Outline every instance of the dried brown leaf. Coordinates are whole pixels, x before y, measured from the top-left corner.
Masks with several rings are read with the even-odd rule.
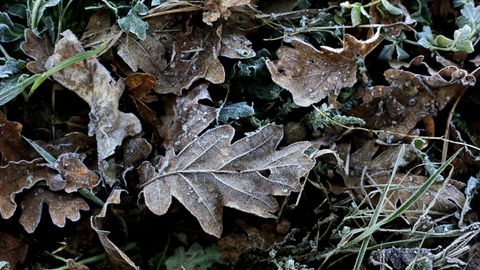
[[[396,133],[396,135],[382,133],[378,136],[383,140],[390,141],[395,140],[405,137],[400,134],[408,134],[416,125],[422,119],[429,116],[436,116],[437,112],[441,110],[451,101],[461,96],[468,87],[475,84],[475,77],[469,74],[465,70],[450,66],[444,68],[432,75],[420,75],[408,71],[391,69],[387,70],[384,74],[391,86],[376,86],[368,90],[363,98],[364,103],[352,109],[349,114],[362,118],[367,122],[367,127],[377,129],[381,129]]]
[[[198,102],[205,99],[210,101],[210,96],[207,89],[208,85],[207,83],[200,84],[190,91],[182,96],[177,97],[172,112],[161,119],[163,125],[161,126],[162,136],[164,140],[164,145],[165,149],[174,149],[177,153],[182,149],[197,136],[215,120],[216,114],[215,108],[200,104]]]
[[[90,105],[91,109],[90,113],[89,134],[91,136],[96,135],[98,156],[99,160],[103,160],[114,153],[116,147],[121,144],[125,137],[138,134],[141,130],[141,125],[136,116],[130,113],[123,113],[118,110],[119,101],[124,89],[124,85],[122,81],[115,81],[104,66],[100,64],[96,58],[91,58],[82,62],[78,62],[54,74],[53,78],[66,87],[76,93]],[[59,40],[55,46],[55,51],[53,55],[48,58],[46,66],[51,67],[68,58],[84,51],[82,45],[71,31],[68,30],[62,33],[63,38]]]
[[[198,28],[192,33],[185,33],[179,34],[178,38],[173,44],[171,60],[166,69],[153,73],[157,79],[157,86],[155,91],[162,94],[169,93],[173,93],[177,95],[181,94],[182,89],[187,89],[197,80],[202,78],[216,84],[223,83],[225,79],[225,71],[223,66],[218,59],[219,53],[221,46],[220,42],[222,31],[222,26],[215,28]]]
[[[21,204],[22,209],[22,213],[19,220],[22,225],[27,232],[30,233],[34,232],[40,222],[42,214],[43,205],[45,202],[48,206],[49,214],[53,223],[62,229],[66,223],[66,219],[73,221],[78,221],[80,218],[80,210],[88,210],[90,209],[85,200],[73,194],[67,194],[55,192],[41,188],[35,188],[37,189],[29,190]]]
[[[49,169],[41,165],[42,159],[37,159],[30,162],[26,161],[10,162],[7,165],[0,167],[0,213],[3,219],[8,219],[13,215],[17,207],[15,200],[15,196],[20,193],[25,189],[28,189],[38,182],[44,180],[51,186],[55,186],[55,183],[62,182],[61,177],[57,176]]]
[[[76,262],[72,259],[67,259],[66,263],[67,263],[68,270],[89,270],[90,268],[82,264],[80,264]]]
[[[53,55],[53,47],[46,34],[42,39],[38,36],[30,29],[26,29],[24,34],[25,36],[25,41],[21,43],[20,47],[25,54],[34,59],[34,61],[28,62],[26,66],[28,70],[36,74],[45,72],[47,69],[45,66],[47,60],[49,56]]]
[[[145,139],[140,137],[136,137],[126,141],[123,150],[123,158],[125,165],[129,166],[130,165],[137,165],[146,159],[150,154],[152,150],[152,145]]]
[[[267,60],[266,65],[271,74],[273,81],[277,84],[291,92],[295,104],[305,107],[309,106],[317,102],[330,95],[336,97],[342,88],[353,86],[357,80],[356,76],[357,70],[357,57],[366,57],[382,40],[378,32],[366,41],[360,41],[351,35],[345,34],[343,42],[343,48],[338,49],[322,46],[319,51],[311,45],[303,41],[296,39],[292,41],[293,48],[285,46],[280,47],[277,51],[278,61],[274,62]]]
[[[220,18],[228,19],[231,15],[229,8],[234,7],[250,4],[252,0],[208,0],[204,2],[205,10],[203,13],[203,22],[211,26],[213,22],[217,21]]]
[[[128,93],[132,98],[148,103],[156,100],[156,97],[147,95],[155,88],[156,83],[156,79],[153,75],[146,73],[132,73],[127,76],[124,80],[126,86],[128,90]]]
[[[209,130],[186,146],[183,150],[175,154],[173,149],[168,150],[165,157],[155,167],[146,161],[139,170],[143,184],[142,193],[148,208],[157,215],[165,214],[170,206],[173,196],[185,206],[197,219],[205,232],[219,237],[223,229],[222,220],[223,206],[234,208],[263,217],[273,217],[272,213],[278,210],[278,205],[272,195],[287,195],[292,191],[298,191],[300,187],[299,178],[308,173],[315,162],[303,153],[311,144],[307,142],[299,142],[288,146],[280,150],[275,150],[283,136],[282,129],[277,126],[269,125],[255,133],[231,144],[234,133],[234,129],[230,126],[220,126]]]
[[[2,155],[2,163],[10,161],[17,161],[21,159],[22,155],[25,145],[24,141],[21,135],[22,127],[21,123],[8,121],[5,116],[1,111],[0,113],[0,151]]]
[[[64,180],[65,186],[61,189],[63,189],[68,193],[76,192],[81,188],[87,188],[91,190],[94,187],[99,184],[100,179],[98,175],[92,171],[87,168],[83,163],[84,156],[82,156],[76,153],[65,153],[60,155],[57,159],[50,167],[58,171]]]
[[[138,40],[128,35],[123,39],[119,40],[119,44],[117,47],[117,53],[127,64],[134,73],[141,69],[146,73],[155,74],[163,70],[167,67],[167,62],[165,58],[165,48],[163,44],[152,35],[147,35],[144,41]]]
[[[255,57],[256,53],[252,48],[252,41],[248,40],[244,33],[240,31],[234,30],[230,28],[225,28],[222,35],[221,41],[221,45],[220,56],[221,56],[233,59],[246,59],[250,58]]]
[[[24,262],[28,251],[29,246],[27,242],[23,240],[20,236],[15,236],[5,232],[0,232],[0,261],[7,261],[10,265],[10,269],[16,269],[17,265]]]
[[[98,215],[90,217],[91,226],[97,233],[99,237],[101,243],[104,248],[107,255],[112,265],[113,269],[125,270],[129,270],[133,269],[136,270],[140,269],[130,258],[111,241],[108,237],[110,232],[102,229],[103,223],[107,215],[108,206],[112,204],[120,204],[121,200],[121,194],[124,190],[117,189],[112,191],[101,211]]]

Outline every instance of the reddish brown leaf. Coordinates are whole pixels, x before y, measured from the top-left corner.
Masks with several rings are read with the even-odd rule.
[[[63,228],[66,223],[66,219],[73,221],[78,221],[80,218],[80,210],[89,210],[89,207],[85,200],[73,194],[66,194],[52,191],[41,188],[35,188],[37,189],[29,190],[21,204],[22,212],[19,221],[28,233],[33,233],[40,222],[42,214],[43,205],[45,202],[48,206],[49,214],[53,223],[57,226]]]
[[[230,126],[220,126],[210,130],[191,142],[177,154],[171,148],[155,168],[148,161],[143,164],[139,172],[144,186],[142,193],[148,208],[157,215],[162,215],[166,213],[172,201],[172,196],[185,206],[197,219],[205,232],[219,237],[223,231],[222,218],[223,206],[231,207],[263,217],[273,217],[272,213],[278,210],[278,204],[272,195],[287,195],[292,191],[298,191],[300,187],[299,178],[308,173],[316,162],[303,153],[311,144],[307,142],[299,142],[288,146],[278,151],[276,149],[283,136],[282,129],[277,126],[269,125],[255,133],[231,144],[234,133],[234,129]]]
[[[28,251],[29,245],[19,236],[14,236],[10,234],[4,232],[0,232],[0,261],[7,261],[10,265],[10,269],[16,269],[17,265],[24,262]]]
[[[293,48],[289,47],[283,46],[277,50],[279,60],[275,62],[267,60],[266,65],[272,76],[272,80],[277,84],[291,92],[295,104],[305,107],[309,106],[317,102],[330,95],[336,97],[342,88],[353,86],[357,80],[356,76],[357,70],[357,57],[366,57],[382,40],[378,31],[377,33],[366,41],[360,41],[348,34],[344,35],[343,48],[338,49],[322,46],[319,51],[311,45],[303,41],[296,39],[292,41]]]
[[[168,115],[164,116],[161,120],[163,124],[161,127],[162,134],[164,141],[164,147],[168,149],[172,148],[177,152],[182,149],[197,136],[215,120],[216,114],[215,108],[200,104],[198,102],[204,99],[210,100],[210,96],[208,90],[207,91],[208,84],[202,83],[184,95],[176,98],[176,101],[172,112]]]
[[[25,41],[21,43],[20,47],[25,54],[34,59],[34,61],[28,62],[26,66],[28,70],[34,73],[44,73],[47,69],[45,66],[47,60],[49,56],[53,54],[53,47],[46,34],[42,39],[38,36],[30,29],[25,29]]]
[[[57,159],[54,164],[48,166],[52,168],[57,170],[64,180],[65,186],[62,188],[68,193],[76,192],[81,188],[87,188],[91,190],[94,187],[99,183],[100,179],[98,175],[92,171],[87,168],[82,162],[84,158],[80,155],[75,153],[66,153],[60,155]]]
[[[128,94],[133,98],[148,103],[156,100],[155,96],[148,96],[148,94],[155,88],[156,82],[155,76],[147,73],[133,73],[128,75],[126,79],[124,79],[125,84],[128,90]]]
[[[21,135],[22,127],[21,123],[8,121],[3,113],[0,112],[0,151],[2,155],[2,163],[10,161],[15,161],[20,160],[21,156],[24,147],[24,141]]]
[[[117,189],[112,191],[101,211],[98,215],[90,217],[91,227],[96,231],[108,257],[112,265],[113,269],[125,270],[129,270],[133,269],[136,270],[140,269],[130,258],[111,241],[108,237],[110,232],[103,230],[103,223],[106,218],[109,205],[120,204],[121,200],[121,194],[124,190]]]
[[[124,89],[124,85],[121,80],[116,82],[111,76],[105,67],[95,58],[91,58],[82,62],[78,62],[63,69],[53,75],[54,79],[63,85],[76,93],[90,105],[91,109],[90,113],[89,136],[96,134],[98,155],[99,160],[103,160],[114,153],[116,147],[121,144],[125,137],[138,134],[141,130],[141,124],[134,114],[120,112],[118,109],[119,101]],[[63,38],[59,40],[55,46],[55,52],[47,61],[47,67],[51,67],[70,57],[78,54],[84,51],[83,47],[76,37],[71,31],[68,30],[62,33]]]

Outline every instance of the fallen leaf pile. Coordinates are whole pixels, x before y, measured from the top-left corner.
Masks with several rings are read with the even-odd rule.
[[[480,231],[478,199],[480,159],[480,123],[475,114],[480,104],[477,82],[480,72],[477,45],[480,35],[480,7],[472,1],[402,1],[398,0],[354,1],[159,0],[143,1],[41,1],[5,0],[0,7],[0,269],[330,269],[341,267],[348,269],[476,269],[480,261],[474,253]]]

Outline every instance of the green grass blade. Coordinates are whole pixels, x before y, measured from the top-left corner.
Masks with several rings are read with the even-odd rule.
[[[16,84],[11,87],[7,87],[1,90],[0,91],[0,106],[1,106],[7,103],[21,93],[37,79],[41,75],[38,74],[31,76],[17,84]]]

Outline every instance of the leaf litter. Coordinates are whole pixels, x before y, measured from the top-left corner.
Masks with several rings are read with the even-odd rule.
[[[309,1],[132,1],[102,1],[91,7],[81,1],[37,1],[36,5],[8,0],[0,6],[0,96],[2,108],[0,115],[0,217],[1,263],[9,263],[12,270],[36,265],[42,268],[73,269],[311,269],[442,269],[449,268],[476,269],[479,226],[478,207],[479,133],[474,113],[480,101],[476,88],[478,73],[479,8],[471,0],[429,5],[426,1],[321,2]]]

